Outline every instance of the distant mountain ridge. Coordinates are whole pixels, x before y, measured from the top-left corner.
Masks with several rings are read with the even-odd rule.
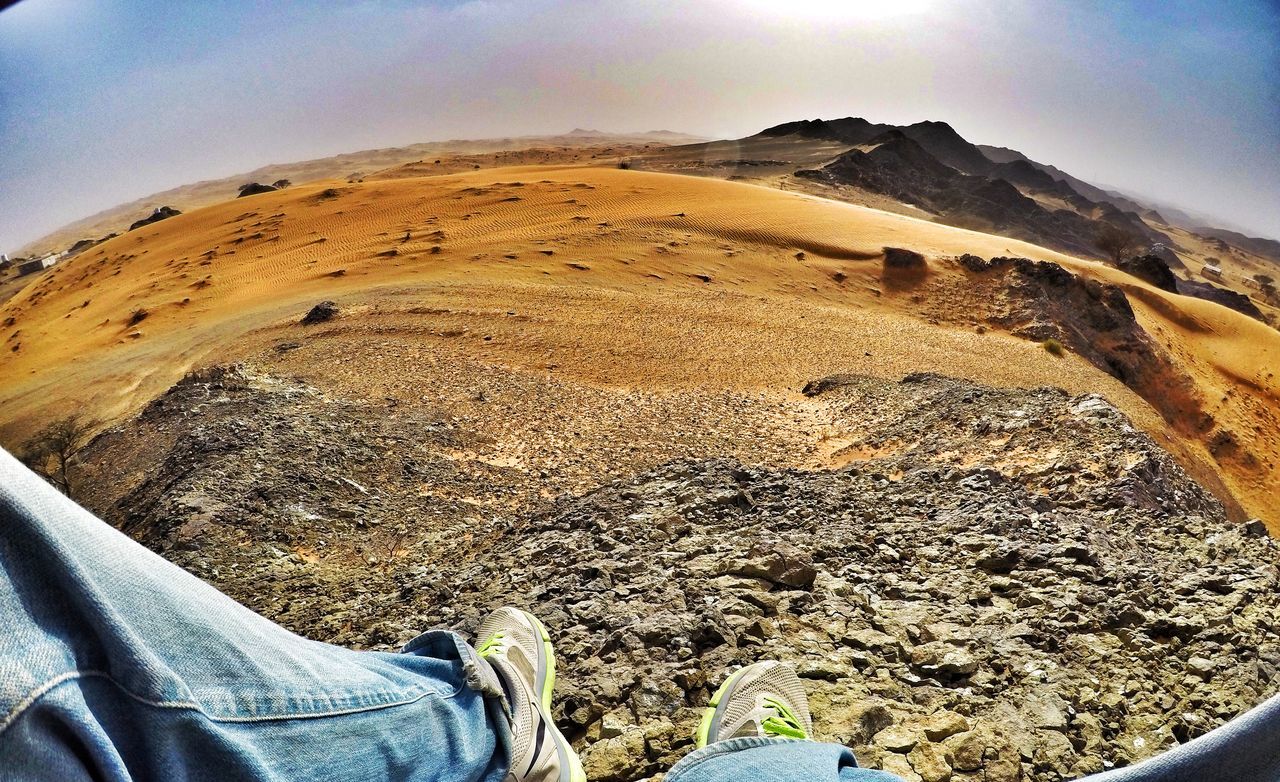
[[[850,144],[852,148],[821,168],[800,170],[795,175],[817,181],[856,186],[928,210],[950,224],[998,233],[1077,253],[1096,254],[1095,237],[1104,226],[1114,226],[1148,243],[1171,243],[1168,236],[1145,223],[1142,215],[1153,211],[1131,200],[1118,197],[1014,150],[971,144],[945,122],[927,121],[901,126],[872,123],[856,116],[832,120],[802,120],[767,128],[756,135],[766,137],[798,136]]]

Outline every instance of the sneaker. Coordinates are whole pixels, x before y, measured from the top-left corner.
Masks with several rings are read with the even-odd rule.
[[[696,736],[696,746],[701,747],[730,738],[746,736],[809,740],[812,736],[812,722],[806,696],[798,677],[791,667],[776,661],[760,661],[741,669],[729,677],[714,695],[705,711]]]
[[[585,782],[585,775],[577,754],[555,725],[550,708],[555,676],[555,662],[548,632],[539,620],[530,613],[511,607],[503,607],[490,614],[481,624],[477,637],[482,640],[477,649],[478,654],[489,662],[503,680],[510,705],[513,740],[512,763],[507,779],[511,782]]]

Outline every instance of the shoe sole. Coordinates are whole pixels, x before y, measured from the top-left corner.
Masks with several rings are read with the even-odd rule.
[[[751,665],[743,668],[731,675],[720,687],[715,693],[704,712],[695,739],[695,746],[699,748],[707,745],[709,737],[714,733],[713,728],[717,728],[722,712],[722,707],[728,703],[733,690],[745,674],[755,666]]]
[[[538,707],[543,719],[549,729],[556,746],[562,771],[561,782],[586,782],[586,776],[579,757],[571,745],[559,730],[551,716],[551,703],[555,680],[555,660],[553,648],[548,631],[538,618],[529,612],[521,611],[536,632],[540,642],[538,664],[535,685],[535,690],[539,695]],[[568,770],[567,778],[563,772],[564,768]]]

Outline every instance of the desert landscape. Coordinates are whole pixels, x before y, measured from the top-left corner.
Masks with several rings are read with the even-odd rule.
[[[1204,735],[1280,692],[1280,241],[1243,227],[1263,222],[1214,199],[1196,154],[1242,193],[1267,177],[1239,163],[1257,139],[1208,109],[1186,127],[1216,127],[1215,144],[1178,159],[1152,107],[1125,103],[1121,115],[1077,116],[1049,39],[1034,44],[1037,60],[956,82],[970,37],[994,63],[1007,20],[986,9],[959,27],[934,3],[769,6],[734,0],[733,11],[682,10],[708,29],[732,17],[746,25],[690,44],[688,20],[636,11],[671,48],[600,63],[583,43],[600,27],[624,42],[633,32],[585,6],[551,27],[499,17],[483,2],[391,18],[379,34],[439,24],[461,43],[386,41],[385,62],[352,19],[337,42],[310,29],[319,57],[266,65],[247,119],[223,82],[117,121],[144,136],[158,160],[185,146],[193,177],[134,156],[117,173],[158,187],[98,182],[87,157],[49,167],[71,182],[29,182],[0,224],[25,242],[0,260],[0,446],[115,528],[298,635],[359,650],[395,651],[429,627],[473,633],[487,612],[510,603],[537,613],[553,635],[560,669],[552,715],[594,782],[657,781],[694,746],[694,730],[726,671],[767,657],[794,665],[814,710],[816,738],[849,746],[860,764],[914,782],[1058,782],[1131,765]],[[647,113],[662,130],[544,132],[550,117],[646,100],[690,106]],[[1099,43],[1066,53],[1102,97],[1140,57],[1124,60]],[[75,212],[55,195],[97,190],[128,195]],[[909,121],[921,105],[954,107],[944,84],[978,108]],[[910,36],[940,26],[961,53]],[[467,127],[497,130],[465,139],[418,129]],[[0,45],[20,39],[10,11],[0,14]],[[111,100],[149,102],[103,76]],[[34,239],[50,215],[87,214]],[[1051,82],[1037,103],[1009,85]],[[242,167],[199,159],[230,147]],[[1154,189],[1100,185],[1099,172]],[[485,22],[497,25],[481,44],[466,37]],[[92,154],[128,159],[125,142]]]
[[[1271,631],[1278,487],[1274,306],[1254,298],[1257,317],[1170,289],[1132,267],[955,226],[841,185],[829,191],[796,174],[728,171],[706,144],[629,146],[621,140],[594,147],[539,147],[422,161],[215,202],[124,231],[27,280],[3,305],[2,439],[18,449],[52,418],[75,413],[95,423],[71,470],[79,498],[113,523],[262,612],[311,637],[366,648],[393,648],[425,625],[471,623],[493,599],[478,571],[509,555],[482,553],[481,540],[562,548],[572,536],[577,565],[527,577],[555,600],[528,595],[586,650],[621,632],[618,654],[636,680],[599,701],[600,657],[584,654],[568,662],[583,690],[563,706],[594,779],[639,779],[688,748],[665,697],[691,709],[709,685],[685,671],[691,653],[706,664],[765,649],[791,652],[837,719],[828,728],[869,763],[911,778],[938,764],[987,779],[1053,779],[1131,761],[1207,729],[1270,691],[1265,672],[1280,653]],[[1076,629],[1121,645],[1106,661],[1118,683],[1159,653],[1169,676],[1149,681],[1128,710],[1079,677],[1100,664],[1097,651],[1053,640],[1072,630],[1053,611],[1086,607]],[[702,586],[715,618],[626,565],[617,550],[667,551],[674,534],[681,591]],[[669,607],[658,633],[628,610],[597,604],[592,573],[612,573],[612,591]],[[1188,581],[1180,557],[1195,557],[1226,598],[1161,606],[1158,595]],[[742,564],[726,574],[696,564],[722,544],[686,529],[707,513],[709,529],[735,530]],[[735,146],[764,145],[781,168],[817,165],[811,141],[769,134]],[[1227,598],[1254,606],[1231,620],[1248,652],[1225,652],[1214,626]],[[1209,250],[1186,229],[1156,223],[1191,271]],[[1018,569],[1070,562],[1074,587],[1027,580]],[[949,577],[977,568],[949,599],[920,568],[927,559]],[[834,480],[870,481],[855,499],[805,497]],[[955,722],[918,750],[885,742],[941,721]],[[1145,711],[1174,699],[1189,717],[1174,726],[1153,723]],[[947,693],[980,683],[998,720]],[[856,540],[890,567],[875,577],[845,548]],[[1128,578],[1145,585],[1129,619],[1114,605]],[[1231,280],[1272,261],[1237,247]],[[1041,669],[1056,671],[1025,708],[1014,706]],[[863,503],[844,547],[823,542]],[[1188,683],[1190,660],[1233,666]],[[420,579],[447,570],[451,602]],[[902,578],[913,578],[926,603],[912,603]],[[961,548],[929,543],[944,529]],[[866,630],[844,618],[871,610]],[[1015,492],[1001,510],[993,485]],[[666,695],[665,674],[687,683]],[[978,741],[979,760],[956,759]],[[911,523],[914,505],[936,508]],[[1027,533],[1006,527],[1040,518]]]

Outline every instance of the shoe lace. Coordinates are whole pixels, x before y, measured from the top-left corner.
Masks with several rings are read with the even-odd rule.
[[[477,652],[480,657],[486,658],[501,651],[504,645],[505,631],[498,631],[489,637],[477,648]]]
[[[798,739],[807,739],[808,737],[797,716],[791,708],[781,701],[770,697],[765,697],[763,701],[765,706],[773,710],[775,714],[764,719],[760,724],[763,731],[767,736]]]

